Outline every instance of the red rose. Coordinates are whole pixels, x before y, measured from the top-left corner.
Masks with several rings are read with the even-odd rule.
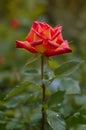
[[[12,19],[10,22],[11,27],[15,29],[17,29],[20,25],[18,20],[16,19]]]
[[[16,47],[19,48],[23,48],[33,53],[41,53],[46,56],[50,56],[62,54],[64,53],[68,53],[72,51],[69,46],[68,43],[68,41],[67,40],[63,40],[61,30],[62,32],[62,27],[59,25],[54,28],[53,28],[46,23],[42,22],[35,21],[32,26],[31,29],[26,38],[25,41],[18,41],[17,39],[16,43]]]
[[[4,60],[4,57],[0,55],[0,64],[2,64]]]

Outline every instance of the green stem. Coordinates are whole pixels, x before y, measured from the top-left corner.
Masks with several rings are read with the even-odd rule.
[[[42,90],[42,100],[44,106],[45,98],[45,84],[43,83],[44,75],[44,58],[45,57],[41,56],[41,78],[42,86],[41,84]],[[42,119],[41,130],[44,130],[45,118],[45,109],[43,105],[42,107],[42,111],[41,109],[42,115]]]

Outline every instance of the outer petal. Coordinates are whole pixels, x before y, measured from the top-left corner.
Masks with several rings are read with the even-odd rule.
[[[69,46],[67,40],[65,40],[58,48],[50,50],[51,49],[48,50],[47,48],[47,50],[44,54],[44,55],[49,57],[50,56],[58,55],[66,53],[72,52],[72,51]]]
[[[62,26],[58,25],[54,28],[54,31],[57,32],[57,31],[60,32],[62,31]]]
[[[34,30],[33,32],[32,27],[30,31],[26,37],[26,41],[30,42],[34,41]]]
[[[56,43],[60,45],[64,40],[63,41],[62,33],[59,33],[57,38],[56,39]],[[54,39],[54,41],[55,41],[55,40]]]
[[[16,47],[19,48],[23,48],[33,53],[37,53],[36,49],[30,45],[30,43],[26,41],[18,41],[17,39],[16,43]]]

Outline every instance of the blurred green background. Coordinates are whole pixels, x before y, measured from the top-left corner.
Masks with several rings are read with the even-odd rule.
[[[86,61],[86,1],[84,0],[83,1],[79,0],[71,0],[73,1],[67,0],[24,0],[26,1],[20,0],[11,1],[9,0],[3,0],[5,1],[0,1],[0,78],[0,88],[3,90],[8,87],[7,84],[14,82],[19,79],[15,79],[15,75],[21,68],[25,63],[33,54],[28,53],[27,51],[23,50],[16,49],[15,44],[16,39],[20,40],[24,40],[33,22],[33,21],[38,20],[47,22],[53,27],[59,24],[63,26],[63,35],[64,39],[68,39],[70,45],[73,51],[73,53],[62,56],[58,56],[58,60],[64,61],[66,56],[67,59],[77,59]],[[85,88],[86,82],[86,69],[85,62],[74,75],[74,77],[80,81],[81,86],[82,90]],[[10,78],[10,73],[12,74],[13,78],[11,76]]]
[[[16,49],[15,41],[18,39],[19,40],[24,40],[33,22],[33,21],[37,20],[46,22],[52,26],[54,27],[58,24],[62,25],[63,27],[63,31],[62,31],[64,39],[68,39],[70,46],[71,47],[73,51],[71,54],[67,54],[59,56],[57,56],[53,57],[57,60],[58,64],[60,64],[68,60],[73,59],[77,59],[81,61],[84,61],[81,65],[79,69],[73,74],[70,76],[72,77],[76,80],[78,80],[80,85],[82,94],[86,94],[86,0],[35,0],[1,0],[0,3],[0,100],[3,101],[3,100],[10,90],[16,86],[22,79],[22,76],[20,72],[25,63],[32,57],[33,57],[33,54],[27,52],[26,50]],[[0,109],[3,110],[5,109],[2,104],[4,103],[0,103]],[[3,130],[4,126],[0,125],[0,129]]]

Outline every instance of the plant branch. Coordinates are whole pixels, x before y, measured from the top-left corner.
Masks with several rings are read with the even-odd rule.
[[[44,105],[45,99],[45,84],[43,83],[44,75],[44,58],[45,57],[41,56],[41,79],[42,85],[41,83],[42,91],[42,101]],[[44,130],[45,116],[45,109],[43,105],[42,107],[42,111],[41,109],[42,113],[42,119],[41,130]]]

